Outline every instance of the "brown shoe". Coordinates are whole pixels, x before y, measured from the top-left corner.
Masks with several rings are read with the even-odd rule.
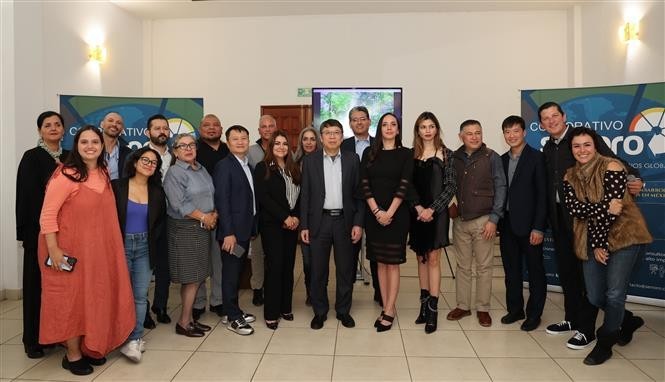
[[[447,320],[455,321],[467,316],[471,315],[471,311],[469,310],[465,310],[458,308],[456,308],[449,312],[447,316]]]
[[[492,324],[492,320],[490,314],[487,312],[478,311],[477,313],[477,317],[480,325],[484,327],[490,327]]]

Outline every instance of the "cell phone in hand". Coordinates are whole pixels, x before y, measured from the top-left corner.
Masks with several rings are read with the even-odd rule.
[[[239,258],[241,258],[245,252],[247,250],[241,246],[237,244],[235,244],[232,249],[230,253],[231,254]]]
[[[74,269],[75,264],[77,263],[77,259],[74,257],[65,255],[63,258],[64,262],[60,264],[60,269],[67,272],[72,272]],[[45,264],[48,268],[52,266],[52,261],[50,257],[47,257]]]

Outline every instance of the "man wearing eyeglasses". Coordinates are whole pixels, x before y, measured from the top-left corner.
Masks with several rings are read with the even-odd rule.
[[[166,230],[164,229],[157,241],[157,256],[154,270],[155,282],[155,287],[152,307],[148,307],[144,323],[144,327],[148,329],[155,328],[155,324],[150,314],[151,310],[156,316],[158,322],[167,324],[171,322],[170,318],[167,311],[167,305],[169,294],[170,281]],[[148,146],[159,153],[162,160],[161,173],[162,182],[173,158],[168,148],[168,141],[170,137],[170,130],[168,121],[164,115],[159,114],[155,114],[148,119],[145,133],[149,139]]]
[[[120,137],[124,129],[124,122],[122,116],[118,113],[113,111],[106,114],[100,123],[101,128],[103,133],[104,153],[110,178],[111,180],[118,179],[122,173],[126,157],[130,154],[132,150],[126,144]]]
[[[250,284],[253,291],[253,297],[252,302],[254,306],[262,306],[264,301],[263,295],[264,273],[264,254],[261,240],[261,236],[257,234],[256,238],[250,243],[249,257],[251,261],[252,274],[250,280]],[[259,126],[258,130],[260,138],[256,143],[250,146],[247,156],[249,161],[249,164],[253,171],[257,163],[261,162],[264,158],[270,140],[274,132],[277,130],[275,117],[269,115],[262,115],[259,120]]]
[[[197,141],[197,161],[202,164],[212,177],[215,165],[229,154],[228,146],[221,139],[223,129],[219,118],[213,114],[207,114],[202,119],[199,125],[199,137]],[[209,310],[221,317],[223,316],[222,299],[222,267],[221,254],[217,243],[213,243],[211,251],[212,267],[211,282],[210,303]],[[193,318],[197,320],[204,313],[207,300],[207,291],[206,282],[200,284],[193,307]]]
[[[355,323],[350,314],[354,278],[353,245],[361,240],[364,209],[364,201],[353,197],[359,185],[359,158],[355,153],[345,152],[340,149],[343,137],[343,127],[339,121],[331,119],[322,123],[320,129],[324,149],[305,156],[303,163],[301,190],[301,240],[311,246],[311,299],[314,315],[310,325],[312,329],[321,329],[326,321],[329,308],[327,293],[330,251],[333,246],[336,271],[336,294],[335,309],[337,319],[347,328],[355,327]]]
[[[355,152],[360,160],[364,151],[370,146],[374,139],[369,133],[369,129],[371,122],[368,109],[364,106],[355,106],[349,112],[349,123],[355,136],[345,139],[342,143],[341,150],[345,152]],[[377,265],[376,261],[370,261],[370,267],[372,279],[372,283],[374,290],[374,299],[377,303],[382,304],[380,289],[378,280]],[[354,272],[358,266],[359,254],[362,248],[362,239],[354,245]],[[362,279],[362,273],[356,278],[357,279]],[[362,271],[362,263],[360,269]]]

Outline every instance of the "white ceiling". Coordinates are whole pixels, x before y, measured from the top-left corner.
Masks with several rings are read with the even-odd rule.
[[[143,19],[230,17],[283,16],[300,15],[361,14],[421,12],[501,11],[566,9],[581,1],[527,0],[412,0],[258,0],[111,0],[114,4]]]

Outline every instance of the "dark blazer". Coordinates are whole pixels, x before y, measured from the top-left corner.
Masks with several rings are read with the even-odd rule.
[[[520,156],[511,182],[507,191],[506,204],[509,204],[510,227],[503,227],[510,229],[516,236],[528,236],[533,229],[544,232],[546,225],[547,210],[546,197],[546,172],[543,154],[526,144]],[[504,172],[508,181],[509,151],[501,156]],[[499,223],[500,228],[506,223],[504,218]]]
[[[125,169],[126,161],[129,156],[133,151],[132,149],[127,146],[127,142],[121,139],[118,139],[119,150],[118,169],[119,178],[125,177]]]
[[[286,183],[284,179],[276,168],[269,168],[263,160],[256,165],[254,172],[254,182],[256,197],[260,206],[259,211],[259,224],[276,224],[281,226],[285,219],[290,216],[294,216],[298,217],[300,213],[299,197],[293,210],[290,209],[286,195]],[[271,172],[269,178],[265,180],[265,176],[267,171]]]
[[[351,137],[343,140],[343,141],[341,145],[341,150],[344,152],[349,152],[356,153],[355,150],[355,136]],[[369,148],[374,141],[374,137],[370,136],[369,140],[371,145],[367,147]]]
[[[301,229],[309,229],[310,237],[317,235],[322,221],[325,192],[323,161],[323,150],[319,150],[306,156],[303,161],[300,209],[301,207],[300,220]],[[341,151],[342,175],[343,210],[346,228],[350,231],[353,226],[363,226],[365,201],[354,198],[354,194],[359,185],[360,180],[359,173],[359,159],[355,152],[349,152]]]
[[[160,185],[148,184],[148,236],[150,267],[155,268],[158,244],[159,240],[166,240],[165,234],[166,208],[166,197],[163,189]],[[129,186],[129,178],[125,177],[111,181],[115,197],[119,223],[122,234],[124,239],[126,223]],[[166,256],[166,253],[162,253],[161,256]]]
[[[253,211],[256,204],[256,199],[252,197],[252,189],[246,176],[238,160],[234,155],[230,154],[214,166],[213,181],[215,188],[215,207],[219,215],[217,231],[217,240],[223,240],[225,236],[235,235],[237,241],[248,241],[256,233],[255,218]]]

